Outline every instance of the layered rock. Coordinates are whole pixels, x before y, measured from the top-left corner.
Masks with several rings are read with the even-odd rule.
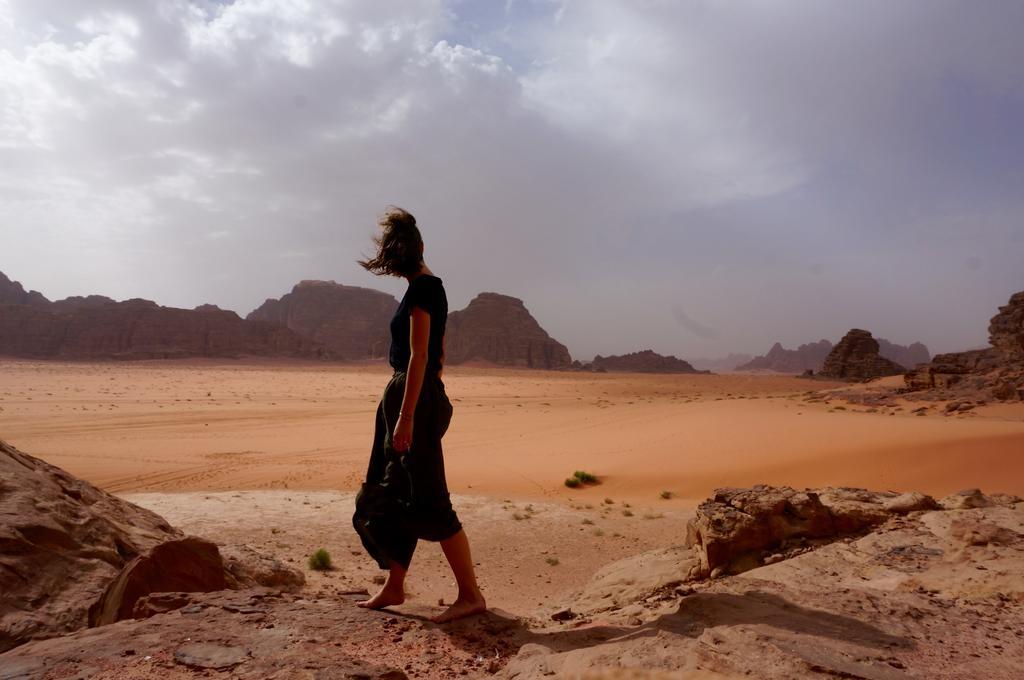
[[[250,321],[270,322],[282,325],[303,336],[323,345],[337,358],[353,360],[383,357],[387,355],[390,340],[389,322],[399,303],[392,295],[371,289],[344,285],[331,281],[318,281],[306,280],[294,286],[291,292],[278,299],[269,299],[245,318]]]
[[[677,546],[634,556],[605,567],[580,590],[558,605],[556,620],[567,622],[547,636],[536,636],[504,668],[498,677],[754,677],[775,679],[837,677],[895,680],[908,677],[1017,677],[1024,658],[1019,632],[1024,626],[1024,505],[1019,498],[968,490],[936,502],[925,495],[846,489],[793,490],[788,488],[758,487],[721,490],[699,508],[691,525],[696,533],[692,548]],[[573,635],[589,633],[579,645],[566,644]]]
[[[1007,305],[1002,306],[989,323],[989,348],[937,355],[929,362],[904,375],[906,389],[913,391],[927,390],[942,396],[955,396],[961,394],[983,394],[998,400],[1024,400],[1024,291],[1011,296]]]
[[[447,321],[446,362],[450,364],[478,361],[507,366],[547,369],[562,369],[570,366],[571,360],[567,347],[549,336],[529,312],[521,299],[486,291],[475,297],[465,309],[450,313]]]
[[[903,374],[907,369],[879,355],[879,344],[867,330],[851,329],[826,357],[820,372],[822,376],[844,380],[865,381],[880,377]]]
[[[818,372],[832,348],[832,342],[823,339],[815,343],[802,344],[795,350],[785,349],[779,342],[775,343],[766,355],[755,357],[749,361],[734,367],[738,371],[761,370],[768,370],[786,373],[802,373],[809,370]]]
[[[698,371],[689,363],[672,355],[665,356],[648,349],[623,355],[603,356],[597,355],[591,363],[582,367],[586,369],[601,371],[651,373],[679,373],[688,374],[709,373],[709,371]]]
[[[209,591],[233,586],[250,586],[258,582],[259,568],[238,564],[227,570],[216,545],[199,538],[186,536],[156,514],[115,497],[0,440],[0,653],[32,639],[52,637],[92,625],[104,624],[131,617],[138,601],[151,593],[173,591]]]

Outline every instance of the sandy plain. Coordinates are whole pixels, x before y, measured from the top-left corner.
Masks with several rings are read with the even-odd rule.
[[[826,396],[838,384],[772,375],[664,375],[602,374],[454,367],[444,377],[456,413],[444,444],[450,486],[471,539],[491,603],[515,612],[540,612],[607,562],[682,541],[692,507],[717,487],[761,483],[812,486],[839,485],[945,494],[969,486],[1024,495],[1024,405],[989,405],[955,416],[943,416],[942,404],[930,403],[927,416],[912,415],[913,401],[874,411]],[[350,527],[352,497],[364,474],[373,428],[373,413],[390,371],[383,366],[282,362],[205,362],[66,363],[1,360],[0,365],[0,438],[103,488],[163,514],[174,525],[222,543],[246,543],[300,565],[312,550],[325,545],[335,557],[336,571],[309,575],[314,586],[339,592],[373,587],[374,570]],[[432,606],[455,593],[437,545],[420,548],[410,581],[411,607]],[[599,475],[599,486],[568,490],[562,481],[576,469]],[[808,402],[810,391],[827,391],[825,400]]]

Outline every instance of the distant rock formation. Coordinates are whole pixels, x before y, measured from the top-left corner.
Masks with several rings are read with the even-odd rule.
[[[907,369],[879,355],[879,342],[873,338],[870,332],[859,329],[851,329],[827,356],[820,372],[821,376],[839,379],[859,381],[866,381],[880,377],[903,374]]]
[[[479,361],[508,366],[548,369],[562,369],[570,366],[571,358],[567,348],[549,336],[529,312],[521,299],[485,291],[476,296],[465,309],[450,313],[447,321],[446,362],[452,364]]]
[[[795,350],[784,349],[780,343],[776,342],[766,355],[756,357],[748,362],[734,367],[738,371],[761,370],[770,370],[785,373],[802,373],[808,370],[819,371],[833,346],[830,341],[823,339],[815,343],[802,344]]]
[[[162,307],[149,300],[135,299],[119,302],[103,296],[71,297],[51,303],[40,295],[17,296],[21,284],[4,287],[8,294],[5,299],[25,299],[27,304],[12,302],[0,304],[0,355],[35,358],[106,359],[145,359],[197,357],[282,356],[302,358],[320,358],[328,356],[322,345],[309,340],[278,324],[242,320],[236,313],[205,305],[193,310]]]
[[[929,363],[919,366],[904,376],[906,388],[912,391],[925,390],[963,392],[983,392],[998,400],[1024,400],[1024,291],[1012,295],[1007,305],[1000,307],[998,313],[991,319],[989,327],[990,348],[938,355]]]
[[[399,302],[391,295],[372,289],[339,284],[333,281],[305,280],[294,286],[291,292],[278,299],[269,299],[248,315],[245,319],[278,323],[303,336],[323,345],[337,358],[351,360],[386,357],[390,342],[389,323]]]
[[[0,271],[0,305],[24,305],[45,306],[49,304],[49,300],[39,292],[34,290],[26,292],[22,285],[18,281],[13,281]]]
[[[724,357],[718,358],[704,358],[690,359],[689,361],[697,370],[706,370],[716,372],[727,372],[737,370],[737,367],[746,364],[754,359],[753,355],[742,353],[731,353]]]
[[[818,342],[800,345],[796,350],[789,350],[782,347],[780,343],[775,343],[766,355],[759,356],[743,364],[735,366],[737,371],[768,370],[785,373],[804,373],[808,371],[820,372],[827,357],[834,347],[830,341],[822,339]],[[902,366],[915,366],[929,361],[931,357],[928,348],[918,341],[906,346],[899,345],[878,337],[878,354],[882,357]]]
[[[672,355],[664,356],[647,349],[642,351],[621,355],[603,357],[597,354],[592,362],[581,366],[585,370],[620,372],[706,374],[710,371],[700,371],[694,368],[691,364]]]
[[[902,366],[910,368],[929,362],[931,358],[930,352],[927,346],[920,342],[914,342],[907,346],[898,345],[882,338],[877,338],[880,356],[890,360]]]

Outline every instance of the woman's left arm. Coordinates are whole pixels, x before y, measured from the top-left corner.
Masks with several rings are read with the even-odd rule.
[[[423,382],[428,358],[428,344],[430,332],[430,314],[420,307],[413,307],[410,314],[410,357],[406,374],[405,390],[399,418],[392,435],[393,448],[397,451],[404,452],[409,450],[412,441],[413,427],[413,418]]]

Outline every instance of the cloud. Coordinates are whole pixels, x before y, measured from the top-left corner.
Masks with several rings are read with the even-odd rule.
[[[209,301],[244,312],[302,279],[324,278],[399,291],[401,282],[369,279],[353,262],[368,246],[376,215],[390,202],[410,208],[425,227],[429,262],[444,276],[454,307],[485,289],[521,296],[547,329],[580,356],[621,353],[648,346],[675,355],[761,350],[777,338],[795,344],[845,330],[854,314],[884,337],[928,340],[951,349],[984,337],[984,319],[1016,288],[1024,246],[1019,187],[1024,179],[1024,44],[1018,38],[1024,4],[995,0],[982,12],[954,0],[848,3],[521,1],[215,0],[0,0],[0,254],[0,269],[53,297],[91,292],[126,298],[139,295],[186,307]],[[981,264],[960,281],[965,252]],[[666,316],[683,291],[687,311]],[[713,329],[692,319],[714,319]]]

